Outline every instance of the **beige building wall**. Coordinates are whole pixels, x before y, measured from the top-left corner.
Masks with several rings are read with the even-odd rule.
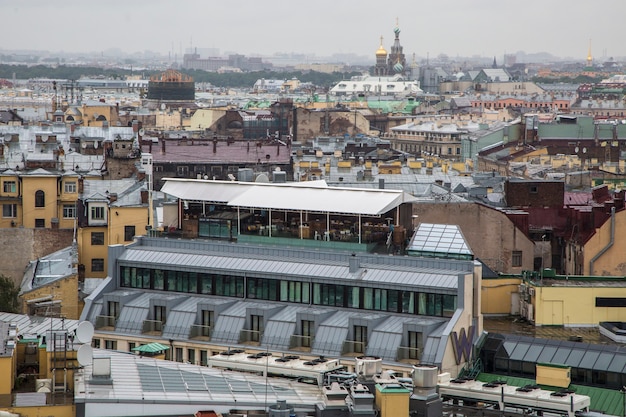
[[[109,245],[120,244],[125,244],[132,243],[134,236],[142,236],[146,234],[146,227],[148,224],[148,218],[149,210],[147,204],[146,206],[130,207],[111,207],[109,215],[109,225],[108,229],[109,237],[108,241]],[[128,236],[126,236],[127,226],[129,230]],[[135,229],[131,237],[130,230]]]
[[[297,121],[295,134],[295,138],[299,141],[310,139],[320,135],[342,136],[346,133],[350,135],[359,134],[370,134],[370,126],[369,122],[362,114],[357,111],[331,111],[327,112],[323,111],[312,111],[302,108],[297,108]],[[354,127],[356,121],[356,131]]]
[[[108,232],[106,227],[98,226],[86,227],[80,228],[77,232],[77,241],[79,253],[79,264],[84,265],[85,275],[88,278],[105,278],[107,274],[108,242]],[[94,259],[102,259],[104,267],[102,271],[93,269]],[[102,241],[99,236],[103,237]]]
[[[36,223],[36,219],[43,219],[45,222],[44,227],[50,229],[52,218],[59,218],[58,210],[57,189],[57,176],[22,176],[22,194],[23,226],[27,228],[34,228]],[[44,191],[44,207],[36,207],[36,195],[37,191]]]
[[[566,284],[551,286],[536,286],[533,300],[535,311],[535,326],[547,326],[552,325],[577,327],[586,326],[597,326],[600,321],[613,321],[622,322],[626,321],[626,308],[616,307],[596,307],[595,302],[597,297],[618,298],[626,298],[626,286],[617,287],[593,285],[593,282],[583,287],[578,280],[578,284]]]
[[[413,205],[413,214],[418,215],[416,223],[453,224],[459,226],[470,248],[475,256],[496,272],[511,274],[519,274],[524,270],[533,270],[534,243],[523,233],[500,211],[474,203],[420,203]],[[513,252],[521,252],[522,261],[520,265],[513,265]]]
[[[612,218],[606,221],[589,240],[585,245],[582,252],[584,256],[583,270],[582,275],[603,276],[622,276],[626,275],[626,240],[622,238],[626,235],[626,210],[622,210],[614,214]]]
[[[521,278],[498,278],[496,279],[483,279],[481,291],[482,297],[481,310],[483,314],[490,315],[502,315],[519,314],[519,306],[514,306],[513,302],[520,299],[515,295],[518,293],[521,282]]]
[[[216,131],[221,129],[214,128],[214,125],[222,118],[226,115],[226,109],[199,109],[191,116],[188,130],[201,130],[210,129]]]
[[[29,300],[33,300],[48,296],[52,296],[52,301],[57,300],[61,300],[60,312],[60,316],[68,319],[79,320],[84,303],[79,297],[78,278],[77,274],[72,276],[57,280],[49,284],[20,295],[21,308],[22,314],[30,314],[28,303]]]

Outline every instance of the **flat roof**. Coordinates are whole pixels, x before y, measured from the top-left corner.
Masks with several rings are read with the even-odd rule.
[[[310,184],[306,182],[275,184],[186,179],[164,178],[165,183],[161,189],[162,192],[184,200],[214,202],[220,202],[229,206],[296,211],[321,212],[376,216],[386,213],[404,203],[417,203],[418,199],[401,190],[381,190],[335,187],[329,187],[316,181]]]

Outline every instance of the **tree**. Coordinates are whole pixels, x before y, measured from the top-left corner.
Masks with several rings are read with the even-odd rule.
[[[11,279],[3,275],[0,275],[0,311],[4,312],[15,313],[19,313],[19,307],[18,298],[19,290]]]

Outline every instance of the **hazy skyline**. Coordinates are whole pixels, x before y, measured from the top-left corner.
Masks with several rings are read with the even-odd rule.
[[[110,0],[104,4],[72,0],[57,3],[41,0],[29,0],[2,4],[0,8],[6,41],[2,50],[48,50],[52,52],[101,52],[116,48],[128,53],[151,51],[167,55],[178,55],[191,47],[219,49],[220,53],[234,52],[251,56],[265,56],[292,52],[325,57],[338,53],[374,56],[383,35],[383,46],[389,51],[395,37],[393,31],[397,20],[400,31],[400,41],[407,59],[437,55],[499,57],[521,51],[528,53],[546,52],[559,57],[585,61],[591,39],[593,58],[597,60],[626,56],[626,44],[622,42],[621,25],[626,6],[624,0],[571,1],[533,0],[518,2],[487,0],[453,0],[429,2],[408,1],[388,2],[361,0],[290,2],[275,0],[256,1],[242,0],[235,2],[200,0],[175,1],[155,0]]]

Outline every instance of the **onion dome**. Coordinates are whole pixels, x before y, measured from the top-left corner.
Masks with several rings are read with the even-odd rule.
[[[379,47],[377,51],[376,52],[376,56],[385,56],[387,55],[387,51],[386,50],[383,46],[382,41],[383,43],[383,38],[381,35],[381,42]]]

